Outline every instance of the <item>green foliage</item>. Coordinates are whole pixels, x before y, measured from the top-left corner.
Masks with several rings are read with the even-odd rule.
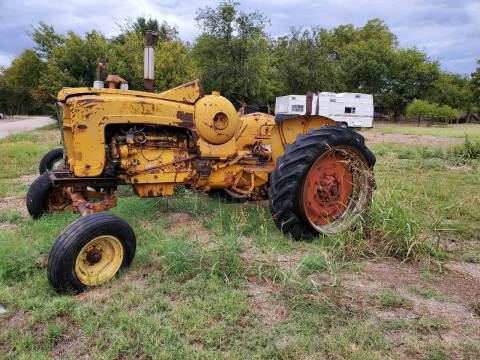
[[[411,308],[412,306],[412,302],[400,296],[396,293],[390,290],[385,290],[380,293],[379,297],[380,303],[384,308],[397,308],[401,307],[406,308]]]
[[[431,62],[426,55],[415,48],[407,49],[399,48],[394,54],[392,63],[388,70],[386,85],[382,91],[382,95],[378,100],[378,104],[386,108],[391,110],[394,114],[396,120],[400,114],[404,113],[406,106],[415,99],[421,99],[430,88],[439,75],[439,64],[436,62]]]
[[[233,92],[241,93],[251,97],[265,99],[267,91],[266,82],[270,68],[270,61],[269,40],[264,31],[268,19],[258,12],[246,13],[238,9],[239,3],[231,1],[224,1],[214,8],[208,6],[197,11],[196,21],[203,33],[197,38],[191,53],[201,70],[201,77],[203,85],[207,93],[213,90],[217,90],[228,96]]]
[[[0,69],[3,73],[0,77],[0,112],[20,114],[41,113],[45,109],[44,102],[46,99],[46,95],[39,87],[42,74],[46,67],[46,65],[40,58],[34,50],[26,49],[19,57],[15,59],[10,67]]]
[[[103,35],[94,30],[86,33],[84,38],[70,31],[64,41],[63,46],[58,46],[54,48],[47,63],[47,68],[41,79],[41,86],[50,96],[53,101],[61,88],[66,86],[71,87],[91,86],[96,77],[96,72],[98,61],[104,58],[107,52],[108,46],[108,41]]]
[[[480,102],[480,58],[477,62],[478,66],[476,70],[472,75],[472,81],[473,93],[474,99],[476,99],[478,105]]]
[[[426,118],[431,118],[434,111],[434,105],[430,104],[426,101],[420,100],[414,100],[414,102],[407,106],[407,115],[418,119],[418,123],[420,124],[421,120],[425,119]]]
[[[480,159],[480,141],[472,142],[466,137],[463,145],[454,147],[453,150],[450,150],[450,155],[457,159],[464,161],[475,159]]]
[[[64,43],[65,39],[62,35],[56,33],[54,27],[46,24],[41,21],[38,26],[33,28],[33,32],[30,35],[35,44],[34,48],[41,57],[45,58],[49,58],[52,54],[55,48],[56,48]]]
[[[454,109],[458,109],[467,112],[472,111],[475,107],[475,103],[473,95],[471,80],[465,76],[458,74],[454,74],[442,72],[439,77],[434,83],[428,97],[428,102],[446,105]]]
[[[407,115],[418,118],[418,124],[420,124],[421,120],[429,119],[430,123],[437,122],[451,122],[458,117],[458,112],[454,109],[447,105],[443,105],[431,104],[426,101],[420,100],[416,100],[407,107]]]

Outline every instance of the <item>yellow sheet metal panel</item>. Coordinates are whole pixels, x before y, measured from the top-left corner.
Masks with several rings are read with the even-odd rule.
[[[237,113],[231,102],[222,96],[210,95],[203,97],[196,102],[195,107],[195,116],[194,120],[195,126],[200,136],[208,142],[215,145],[223,144],[232,138],[235,133],[239,122]]]
[[[284,155],[286,144],[294,143],[298,134],[306,134],[311,129],[317,129],[323,126],[328,125],[336,126],[336,122],[328,118],[321,116],[299,116],[288,119],[276,124],[272,130],[271,139],[272,153],[272,157],[275,164],[277,158]]]
[[[206,141],[202,138],[198,139],[197,144],[201,158],[202,157],[224,159],[234,156],[237,152],[236,144],[234,136],[230,140],[225,143],[218,145],[211,144]]]
[[[171,100],[179,102],[184,102],[189,104],[193,104],[204,94],[199,80],[194,80],[194,81],[181,85],[173,89],[160,93],[155,93],[142,91],[126,90],[106,88],[99,89],[91,87],[75,88],[65,88],[60,91],[57,96],[57,100],[61,102],[65,101],[68,97],[86,94],[109,95],[132,96],[142,98],[148,98],[164,100]]]
[[[109,124],[134,123],[141,123],[182,127],[193,126],[193,105],[157,99],[145,99],[129,96],[118,96],[110,94],[100,96],[88,95],[70,98],[66,102],[71,115],[73,151],[73,156],[68,156],[76,176],[97,176],[102,173],[105,161],[105,127]]]
[[[237,129],[235,136],[238,150],[252,149],[253,145],[257,142],[264,144],[270,144],[270,133],[275,123],[274,116],[263,113],[257,112],[242,116],[240,120],[241,122]]]

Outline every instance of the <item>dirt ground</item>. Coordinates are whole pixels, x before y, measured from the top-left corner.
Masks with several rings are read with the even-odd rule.
[[[365,139],[366,143],[396,143],[419,144],[424,144],[428,145],[437,144],[462,144],[465,140],[462,138],[452,138],[442,137],[423,135],[411,135],[397,134],[385,133],[362,131],[364,132],[359,132]]]

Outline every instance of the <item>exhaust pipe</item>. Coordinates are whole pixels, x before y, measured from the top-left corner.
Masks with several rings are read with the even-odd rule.
[[[106,59],[104,60],[100,60],[98,64],[97,71],[97,78],[94,82],[93,87],[95,88],[102,89],[104,88],[103,75],[103,68],[104,64],[108,63],[108,60]]]
[[[147,92],[153,92],[154,68],[154,56],[153,41],[153,37],[158,37],[158,33],[150,30],[146,32],[146,46],[144,50],[144,71],[145,87]]]

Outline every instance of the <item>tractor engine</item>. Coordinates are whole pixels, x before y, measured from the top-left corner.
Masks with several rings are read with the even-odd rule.
[[[140,196],[152,196],[169,195],[173,188],[167,184],[163,186],[143,186],[146,177],[153,177],[152,182],[158,182],[158,177],[163,178],[162,182],[169,182],[186,181],[191,170],[191,166],[187,160],[196,156],[196,149],[191,134],[187,129],[167,126],[160,126],[149,124],[114,124],[106,127],[105,133],[106,141],[106,163],[104,175],[113,177],[121,175],[132,177],[131,182],[136,193]]]

